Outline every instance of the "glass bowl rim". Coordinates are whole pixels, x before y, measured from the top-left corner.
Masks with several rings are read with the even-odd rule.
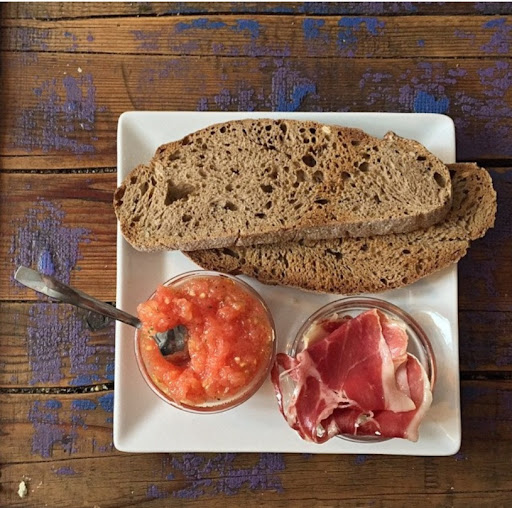
[[[393,317],[397,317],[401,320],[413,331],[425,353],[428,368],[427,371],[427,376],[430,382],[430,388],[433,393],[436,382],[437,374],[437,366],[435,354],[432,345],[428,336],[416,320],[406,311],[394,304],[379,298],[363,296],[350,296],[337,299],[322,306],[309,316],[296,333],[292,343],[288,345],[287,352],[290,356],[295,357],[297,353],[297,346],[299,342],[313,323],[321,317],[334,313],[338,310],[343,311],[347,311],[359,309],[378,309]],[[394,438],[387,438],[368,436],[354,436],[339,434],[334,437],[350,441],[360,443],[369,443],[371,444],[388,441]]]
[[[256,376],[249,385],[249,389],[243,390],[237,395],[231,398],[209,406],[196,406],[178,402],[172,399],[161,390],[153,381],[148,372],[140,351],[139,328],[135,332],[135,338],[134,342],[136,361],[140,372],[146,383],[156,395],[164,401],[177,409],[187,412],[198,414],[214,414],[223,412],[237,407],[251,398],[260,388],[268,376],[273,365],[277,352],[277,342],[276,329],[272,314],[268,306],[261,296],[254,288],[244,281],[234,276],[219,272],[204,270],[192,270],[177,275],[160,284],[167,287],[194,277],[219,277],[231,280],[238,285],[256,299],[262,306],[271,329],[271,335],[270,339],[272,343],[271,350],[266,367],[260,371],[259,376]],[[151,294],[145,301],[150,300],[155,295],[156,289]]]

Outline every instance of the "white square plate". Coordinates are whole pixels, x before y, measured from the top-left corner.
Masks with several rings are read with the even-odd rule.
[[[407,287],[382,293],[378,296],[394,303],[412,314],[430,336],[437,361],[438,375],[433,404],[420,428],[420,440],[414,443],[399,438],[377,443],[358,443],[336,438],[322,445],[305,442],[288,426],[278,409],[270,380],[248,401],[235,409],[220,414],[198,415],[177,410],[160,399],[145,383],[137,367],[134,350],[134,329],[118,322],[116,328],[114,428],[114,444],[118,450],[133,452],[286,452],[388,454],[441,456],[457,453],[461,441],[458,352],[457,299],[457,269],[454,265]],[[455,135],[453,121],[446,116],[433,114],[354,113],[184,112],[129,112],[120,116],[118,132],[118,184],[137,164],[149,161],[158,146],[172,140],[178,140],[191,132],[214,123],[243,118],[291,118],[361,128],[370,134],[381,137],[390,129],[402,136],[416,139],[447,163],[455,162]],[[198,267],[179,252],[141,253],[132,248],[117,231],[117,305],[124,310],[134,314],[138,303],[146,299],[160,283],[176,275]],[[265,286],[251,279],[245,278],[263,297],[271,309],[277,326],[278,350],[283,351],[302,323],[311,313],[339,296],[313,294],[290,288]]]

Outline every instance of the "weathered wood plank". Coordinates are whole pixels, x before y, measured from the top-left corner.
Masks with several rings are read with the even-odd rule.
[[[68,459],[121,454],[112,447],[113,391],[100,391],[82,394],[0,394],[1,405],[0,412],[0,430],[2,437],[2,464],[9,462],[36,462],[51,458],[56,461]]]
[[[84,506],[117,507],[136,506],[142,508],[171,506],[223,508],[230,505],[256,507],[287,508],[291,505],[306,508],[323,508],[327,507],[356,508],[375,506],[382,508],[408,508],[413,503],[419,506],[448,506],[456,508],[506,508],[510,499],[510,492],[507,488],[476,492],[468,487],[473,476],[462,478],[462,467],[457,464],[455,473],[439,482],[438,493],[431,487],[423,491],[420,485],[437,463],[427,464],[421,459],[404,459],[399,462],[391,458],[354,456],[324,462],[315,457],[285,456],[286,470],[282,471],[283,460],[280,455],[225,456],[194,455],[184,458],[154,455],[134,455],[30,464],[29,474],[24,464],[9,465],[3,468],[3,490],[0,494],[3,508],[20,506],[20,501],[16,493],[21,479],[26,478],[29,492],[22,505],[28,508],[55,507]],[[395,492],[387,492],[390,486],[382,487],[385,481],[400,483],[395,488]],[[378,468],[392,470],[376,480],[371,474],[378,474]],[[413,492],[406,491],[405,485],[411,483],[411,477],[415,477]],[[457,459],[443,459],[455,463]],[[215,466],[214,472],[205,473]],[[83,484],[95,486],[87,489]]]
[[[58,387],[93,385],[111,382],[114,378],[114,324],[110,321],[71,306],[52,303],[35,302],[33,303],[0,303],[0,387],[10,388],[40,386]]]
[[[498,210],[495,225],[483,238],[476,241],[472,244],[466,256],[459,263],[459,309],[470,310],[509,311],[512,307],[512,224],[510,220],[512,216],[512,170],[496,169],[490,171],[497,194]],[[496,321],[495,326],[499,326],[499,314],[496,314]]]
[[[81,2],[41,2],[31,3],[25,2],[15,3],[4,4],[2,11],[3,18],[31,19],[29,18],[46,19],[79,18],[110,16],[140,16],[198,14],[241,14],[248,13],[261,14],[268,13],[279,14],[334,15],[378,15],[419,14],[456,15],[470,14],[512,14],[512,5],[507,2],[426,2],[422,3],[404,2],[292,2],[288,3],[276,2],[134,2],[118,2],[114,3],[102,2],[87,3]]]
[[[181,505],[222,506],[236,495],[237,505],[286,507],[292,504],[302,506],[410,506],[411,500],[435,506],[478,507],[505,506],[512,490],[510,422],[512,418],[510,402],[512,382],[464,382],[462,386],[463,408],[463,444],[460,452],[451,457],[399,457],[360,455],[206,454],[171,454],[130,455],[117,452],[111,446],[111,392],[94,394],[61,396],[23,395],[0,395],[0,430],[2,434],[2,470],[0,500],[1,506],[13,506],[18,499],[15,494],[20,481],[28,476],[29,493],[23,506],[40,508],[49,498],[52,506],[69,506],[72,498],[74,505],[124,506],[131,505],[149,506],[149,502],[175,502]]]
[[[512,17],[476,16],[451,17],[449,24],[443,16],[353,17],[308,17],[260,15],[256,16],[221,15],[208,18],[193,16],[138,18],[112,18],[96,19],[92,26],[89,19],[57,21],[19,20],[3,20],[1,26],[0,46],[7,51],[38,51],[77,53],[156,54],[175,56],[222,56],[343,57],[376,58],[503,57],[510,56],[509,48],[512,43]]]
[[[27,154],[10,156],[4,156],[0,155],[0,173],[2,170],[15,171],[22,171],[65,170],[100,170],[113,161],[116,155],[110,150],[100,153],[95,153],[94,156],[85,155],[67,156],[57,152],[54,154],[41,153],[32,155]]]
[[[512,312],[463,311],[459,311],[459,344],[460,370],[466,372],[475,372],[479,371],[488,372],[510,372],[512,368]]]
[[[27,154],[32,165],[36,155],[52,156],[51,162],[57,168],[116,166],[116,129],[118,116],[125,110],[275,110],[436,112],[449,114],[456,123],[459,160],[512,158],[512,108],[511,63],[505,59],[466,60],[446,59],[432,61],[342,58],[311,58],[289,59],[276,58],[180,57],[84,54],[20,53],[0,53],[4,71],[1,76],[3,119],[0,130],[0,164],[4,169],[19,168]],[[44,156],[40,166],[48,167]]]
[[[115,174],[42,174],[36,175],[27,173],[15,174],[2,173],[0,177],[0,187],[3,191],[0,207],[0,256],[2,269],[0,275],[0,300],[37,300],[36,294],[14,282],[13,276],[16,266],[23,265],[38,268],[106,301],[115,300],[116,240],[116,220],[112,205],[112,196],[115,189]]]

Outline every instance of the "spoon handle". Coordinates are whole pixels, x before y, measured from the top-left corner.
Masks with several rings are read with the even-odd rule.
[[[136,328],[140,328],[141,322],[136,317],[124,312],[109,304],[100,301],[78,290],[72,288],[53,278],[21,265],[17,270],[14,276],[15,280],[35,291],[43,294],[53,299],[92,311],[108,317],[125,323]]]

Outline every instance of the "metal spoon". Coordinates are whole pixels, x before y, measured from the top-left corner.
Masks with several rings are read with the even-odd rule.
[[[138,329],[142,328],[142,322],[137,318],[109,304],[100,301],[53,278],[26,267],[19,266],[14,276],[15,280],[33,290],[56,300],[88,310],[125,323]],[[186,326],[180,325],[164,332],[157,332],[153,337],[163,355],[168,356],[177,353],[186,353],[187,349],[188,332]]]

